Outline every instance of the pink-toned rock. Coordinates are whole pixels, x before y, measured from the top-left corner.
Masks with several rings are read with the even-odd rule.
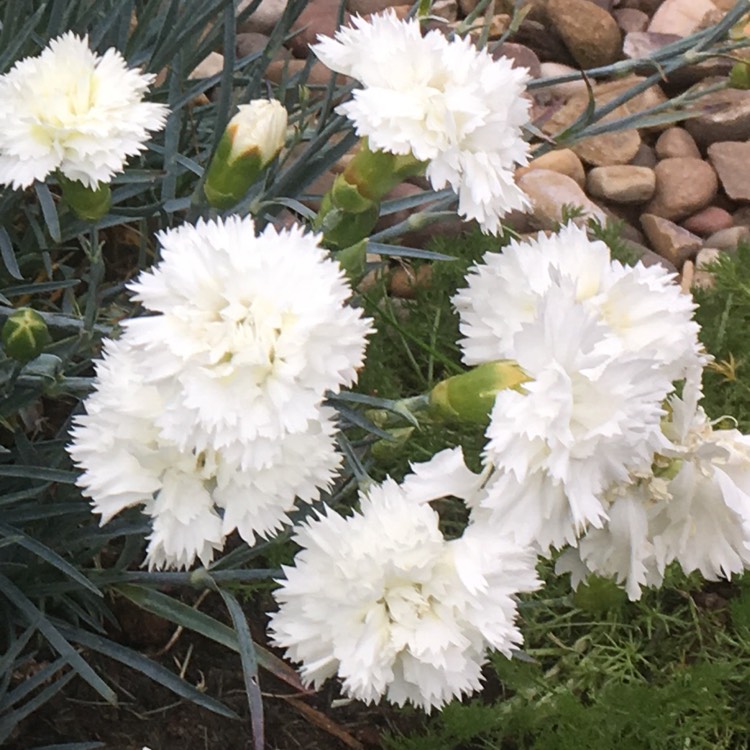
[[[640,59],[649,58],[661,48],[680,40],[683,37],[673,34],[662,34],[645,31],[634,31],[626,34],[623,43],[623,53],[625,57],[632,59]]]
[[[210,52],[207,57],[202,60],[188,76],[189,80],[209,78],[222,72],[224,64],[224,56],[216,52]]]
[[[622,43],[620,30],[615,20],[610,13],[589,0],[547,0],[546,10],[550,23],[557,31],[573,57],[584,68],[589,68],[607,65],[616,61],[620,55]]]
[[[646,208],[646,212],[671,220],[680,220],[710,205],[718,189],[718,182],[715,172],[709,164],[699,159],[686,157],[664,159],[659,162],[654,169],[656,176],[656,189],[653,198]]]
[[[533,169],[526,172],[517,179],[518,186],[525,192],[532,202],[531,218],[534,225],[541,229],[554,229],[563,219],[564,208],[580,208],[584,213],[575,221],[582,224],[589,218],[595,218],[604,223],[607,217],[604,211],[587,197],[579,185],[571,177],[544,169]]]
[[[702,246],[702,239],[668,220],[655,215],[646,213],[641,216],[641,225],[651,245],[656,252],[667,259],[679,270],[685,261],[695,256]]]
[[[683,221],[680,226],[692,233],[702,237],[706,237],[720,230],[733,226],[734,222],[732,215],[725,210],[716,206],[709,206],[696,213]]]
[[[679,278],[679,281],[681,292],[685,294],[690,294],[690,291],[694,284],[695,270],[695,263],[691,260],[685,260],[682,267]]]
[[[688,36],[700,28],[704,18],[709,14],[716,13],[717,9],[712,0],[664,0],[653,16],[648,29],[650,32],[676,34],[683,36]]]
[[[750,146],[749,142],[740,142],[728,141],[713,143],[708,149],[708,157],[717,173],[722,186],[727,195],[734,200],[750,201]]]
[[[575,80],[552,84],[536,90],[533,95],[541,101],[547,101],[555,97],[566,99],[579,95],[586,96],[587,92],[586,84],[579,70],[565,64],[553,62],[543,62],[540,66],[540,77],[546,79],[572,75],[576,76]]]
[[[632,8],[615,9],[612,13],[620,28],[624,33],[637,32],[642,32],[646,30],[650,20],[647,14],[642,11]]]
[[[583,188],[585,186],[586,178],[584,168],[582,162],[572,149],[556,149],[540,156],[530,162],[528,166],[517,171],[519,175],[529,169],[545,169],[566,175],[574,179],[579,186]]]
[[[586,186],[590,195],[617,203],[641,203],[650,199],[654,193],[656,180],[654,171],[648,168],[629,165],[613,165],[593,168],[588,174]]]
[[[661,133],[655,144],[655,148],[656,156],[660,159],[686,157],[701,158],[701,154],[693,137],[684,128],[678,127],[670,127]]]

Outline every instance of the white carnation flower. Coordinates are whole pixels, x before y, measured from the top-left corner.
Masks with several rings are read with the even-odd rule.
[[[650,358],[671,381],[683,378],[691,368],[704,365],[706,359],[698,340],[698,325],[691,319],[695,306],[691,298],[681,293],[672,275],[660,266],[645,267],[640,262],[631,267],[612,260],[604,242],[589,240],[584,229],[570,222],[556,234],[542,235],[531,241],[513,242],[500,253],[486,253],[482,264],[473,268],[467,278],[468,286],[452,298],[461,318],[460,329],[465,338],[461,342],[464,362],[471,365],[504,358],[515,359],[514,342],[521,326],[538,318],[541,301],[552,287],[572,283],[576,300],[610,328],[611,335],[601,341],[600,350],[612,356],[627,352]]]
[[[428,162],[427,175],[436,190],[449,184],[459,197],[459,214],[478,221],[484,232],[498,233],[502,216],[514,209],[525,209],[529,201],[513,181],[513,168],[527,163],[528,147],[522,137],[522,126],[529,121],[529,102],[523,96],[528,70],[514,68],[506,57],[495,60],[484,50],[477,50],[468,39],[449,40],[437,29],[421,36],[418,20],[400,21],[393,11],[366,19],[354,17],[354,27],[339,28],[334,39],[323,37],[311,48],[323,63],[333,70],[357,79],[364,87],[354,92],[352,100],[336,108],[353,122],[357,133],[368,138],[371,148],[397,154],[411,154],[418,160]]]
[[[109,181],[116,172],[122,171],[127,158],[143,151],[150,132],[160,130],[164,125],[168,111],[163,105],[141,101],[155,76],[127,68],[126,61],[113,47],[100,56],[89,49],[88,40],[69,32],[54,40],[38,57],[22,59],[0,79],[0,167],[0,183],[9,184],[16,188],[25,187],[59,169],[66,177],[92,188]]]
[[[361,366],[371,321],[346,303],[351,291],[340,267],[319,245],[319,236],[303,233],[299,227],[278,231],[270,225],[256,238],[252,219],[233,216],[221,221],[199,221],[196,226],[186,225],[161,233],[162,261],[130,285],[137,299],[154,315],[125,321],[128,338],[144,351],[146,382],[159,385],[166,407],[156,422],[162,434],[184,450],[217,449],[227,461],[239,461],[244,468],[261,468],[269,463],[261,444],[291,433],[304,433],[319,416],[319,408],[326,391],[336,391],[355,382],[357,368]]]
[[[570,572],[574,589],[591,574],[613,579],[624,586],[630,600],[635,602],[641,598],[643,587],[656,587],[662,583],[664,567],[658,561],[652,537],[651,517],[657,509],[648,491],[648,483],[636,483],[616,488],[617,495],[608,507],[608,520],[603,528],[591,528],[577,543],[577,547],[566,549],[557,561],[555,569],[556,573]]]
[[[662,402],[673,384],[656,370],[651,359],[626,355],[611,357],[601,352],[601,343],[608,335],[608,327],[575,301],[575,287],[571,283],[551,288],[539,304],[538,318],[523,325],[514,338],[513,347],[516,361],[532,380],[523,384],[523,391],[507,390],[498,392],[486,434],[485,460],[500,475],[491,477],[479,506],[507,524],[509,517],[526,516],[526,520],[517,519],[519,535],[524,528],[529,536],[519,536],[520,541],[534,541],[542,551],[572,542],[590,525],[601,528],[607,513],[601,497],[612,484],[629,480],[630,472],[649,470],[654,452],[667,445],[661,431]]]
[[[273,642],[287,649],[287,656],[301,665],[302,680],[318,686],[329,677],[340,676],[346,694],[369,703],[385,697],[401,706],[408,701],[429,711],[458,696],[477,690],[481,684],[481,670],[487,648],[494,648],[509,656],[522,639],[516,625],[516,593],[534,590],[539,584],[534,568],[535,556],[529,549],[477,525],[470,526],[461,538],[447,541],[439,530],[439,517],[426,502],[441,496],[437,481],[439,462],[432,461],[417,483],[399,485],[390,479],[361,497],[361,511],[346,519],[330,509],[297,527],[295,539],[303,549],[297,554],[294,566],[284,568],[286,578],[275,593],[281,609],[270,617]],[[460,453],[451,451],[442,453],[449,484],[457,493],[471,495],[477,478],[459,465]],[[463,473],[468,485],[464,487],[456,480]],[[432,483],[434,496],[425,487]]]
[[[701,394],[695,382],[688,382],[683,397],[670,399],[671,419],[665,426],[665,432],[672,441],[674,449],[668,453],[679,470],[668,485],[668,500],[651,526],[655,546],[662,567],[675,559],[687,573],[697,570],[706,578],[713,580],[741,572],[750,566],[750,437],[735,430],[715,430],[698,402]]]
[[[157,425],[166,405],[158,387],[143,382],[148,363],[145,350],[133,345],[127,334],[117,341],[107,341],[103,359],[98,363],[95,389],[85,402],[87,413],[76,418],[68,451],[82,471],[78,483],[104,524],[127,507],[141,505],[153,521],[146,558],[150,567],[190,567],[197,557],[206,566],[234,528],[252,546],[256,535],[269,536],[287,524],[297,498],[307,502],[317,499],[322,488],[329,486],[342,460],[335,448],[333,410],[320,407],[303,431],[258,443],[259,458],[255,467],[245,468],[211,448],[199,451],[180,449]]]

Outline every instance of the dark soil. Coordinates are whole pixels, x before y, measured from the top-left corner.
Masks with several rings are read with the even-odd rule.
[[[134,670],[94,654],[84,653],[85,657],[117,692],[120,706],[113,707],[106,703],[80,678],[76,678],[59,694],[22,723],[6,746],[10,750],[29,750],[62,743],[100,741],[107,750],[141,750],[145,746],[153,750],[253,750],[249,713],[239,656],[214,642],[186,631],[181,634],[169,651],[157,657],[159,662],[177,673],[184,669],[184,678],[237,713],[242,720],[234,720],[221,716],[181,698]],[[334,681],[330,681],[319,693],[312,695],[295,694],[290,687],[263,670],[260,681],[264,700],[266,750],[365,750],[381,747],[381,733],[398,725],[404,728],[405,718],[386,706],[367,707],[356,701],[341,703]],[[174,632],[174,627],[165,621],[136,609],[116,607],[123,629],[117,639],[145,654],[152,655],[162,650]],[[249,613],[252,631],[263,632],[265,622]],[[211,611],[212,603],[208,598],[201,609]]]

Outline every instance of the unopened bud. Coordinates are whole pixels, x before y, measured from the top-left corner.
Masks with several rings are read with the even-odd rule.
[[[30,308],[20,308],[12,313],[5,321],[0,334],[6,356],[25,364],[38,356],[51,339],[47,326],[41,315]]]
[[[111,205],[112,199],[111,190],[109,184],[100,184],[95,188],[91,188],[78,181],[69,179],[58,173],[57,178],[62,190],[63,199],[80,219],[90,222],[96,222],[107,213]]]
[[[246,105],[241,105],[238,112],[230,121],[220,141],[216,152],[208,168],[204,189],[207,199],[212,206],[223,209],[230,208],[241,200],[266,166],[278,155],[284,145],[288,119],[287,110],[276,100],[255,100]]]
[[[521,390],[521,386],[530,379],[517,363],[511,360],[501,360],[480,365],[467,372],[449,378],[437,384],[430,393],[430,409],[440,417],[466,422],[484,424],[488,422],[498,392],[508,389]]]

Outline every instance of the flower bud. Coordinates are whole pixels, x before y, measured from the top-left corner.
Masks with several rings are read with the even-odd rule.
[[[80,219],[90,222],[96,222],[106,214],[111,206],[112,196],[109,184],[101,183],[94,189],[89,187],[78,181],[69,179],[62,174],[58,174],[57,179],[62,191],[63,199]]]
[[[511,360],[501,360],[480,365],[467,372],[449,378],[437,384],[430,393],[430,409],[439,416],[460,421],[482,424],[487,423],[498,392],[510,388],[521,390],[522,384],[530,380],[517,363]]]
[[[212,206],[223,209],[230,208],[242,199],[261,172],[279,153],[284,144],[287,126],[287,110],[276,100],[254,100],[248,104],[240,106],[238,112],[230,121],[220,141],[216,152],[208,168],[204,189],[207,199]]]
[[[47,326],[40,314],[30,308],[20,308],[12,313],[5,321],[0,335],[6,355],[24,364],[30,361],[38,356],[51,339]]]

